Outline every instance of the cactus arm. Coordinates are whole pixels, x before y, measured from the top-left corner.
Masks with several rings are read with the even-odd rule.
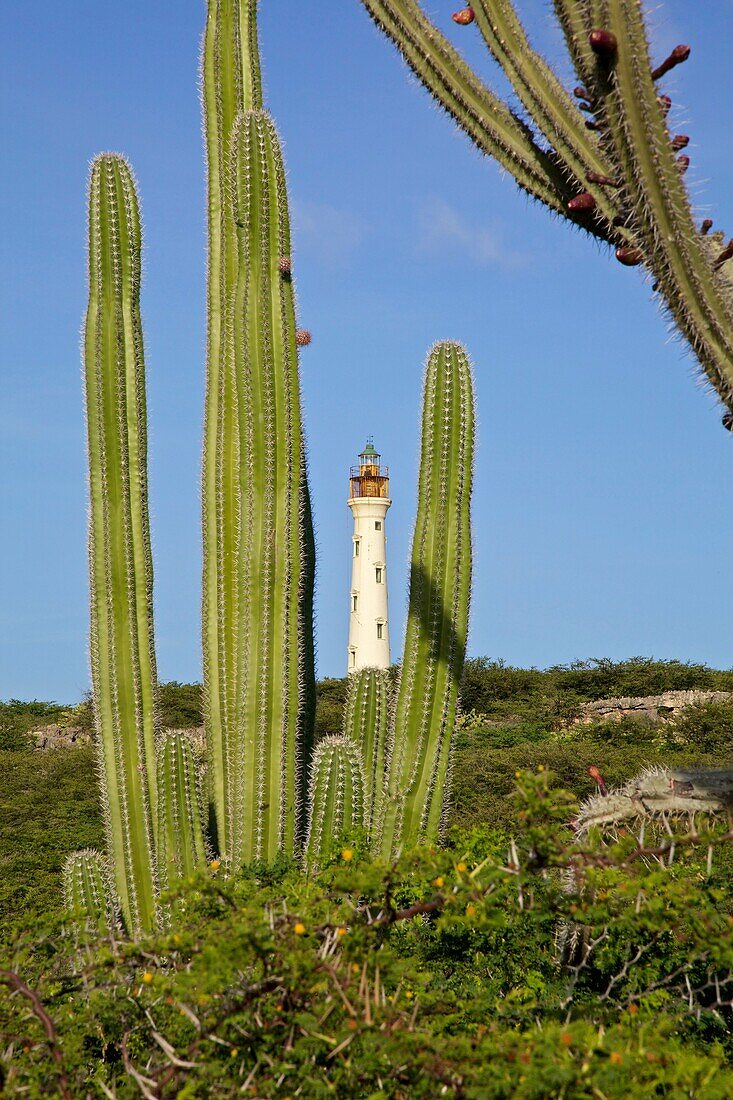
[[[576,72],[586,88],[590,85],[595,69],[594,56],[588,44],[588,36],[593,27],[590,0],[552,0],[557,20],[564,35],[569,54]]]
[[[343,735],[361,748],[364,767],[364,828],[369,836],[378,815],[385,776],[389,701],[389,670],[368,667],[357,670],[349,676],[345,709]]]
[[[233,379],[224,370],[223,331],[236,277],[236,228],[226,194],[231,129],[238,113],[261,105],[262,94],[256,23],[257,0],[209,0],[202,54],[202,99],[205,127],[208,174],[208,208],[207,373],[204,424],[202,492],[203,562],[202,619],[204,670],[204,707],[209,755],[209,781],[221,850],[228,849],[227,819],[228,793],[233,778],[228,773],[231,731],[236,721],[237,666],[236,634],[238,613],[234,550],[239,530],[236,489],[240,459],[234,419]]]
[[[91,624],[90,647],[98,764],[108,845],[124,919],[131,934],[152,928],[156,910],[153,838],[155,755],[155,666],[152,607],[152,568],[147,505],[145,388],[142,331],[139,306],[141,243],[139,209],[131,170],[122,157],[106,153],[92,163],[89,192],[89,302],[85,326],[84,355],[90,491],[89,543]]]
[[[238,232],[238,271],[228,349],[238,387],[239,432],[243,458],[240,487],[244,518],[239,551],[239,575],[242,592],[240,692],[236,751],[238,786],[236,799],[237,828],[231,856],[237,861],[274,857],[281,849],[292,855],[303,838],[297,834],[302,822],[302,783],[311,734],[308,728],[312,687],[304,638],[313,628],[308,615],[312,585],[312,536],[301,423],[293,284],[280,269],[280,257],[289,256],[290,237],[284,167],[277,133],[271,119],[262,111],[251,111],[236,120],[232,141],[232,192]]]
[[[439,833],[448,791],[451,743],[456,713],[458,688],[465,654],[471,574],[470,507],[474,437],[473,383],[468,357],[460,344],[440,343],[431,350],[426,366],[417,518],[413,539],[408,617],[402,666],[390,734],[388,772],[375,845],[387,859],[403,848]]]
[[[423,13],[416,0],[361,0],[375,23],[396,45],[408,65],[430,93],[484,153],[493,157],[512,174],[520,186],[557,213],[567,214],[566,204],[572,193],[562,170],[553,157],[540,148],[528,127],[480,81],[448,41]]]
[[[102,854],[92,849],[84,849],[71,853],[65,860],[62,873],[65,905],[69,911],[83,915],[87,928],[95,930],[102,935],[108,933],[115,925],[115,907],[113,903],[114,894],[109,867]]]
[[[201,789],[192,742],[184,731],[168,731],[160,742],[158,750],[158,812],[159,816],[158,837],[158,865],[161,889],[172,890],[176,883],[206,866],[207,854],[204,832],[204,816]]]
[[[345,835],[354,837],[354,842],[363,825],[363,793],[364,783],[361,754],[358,746],[344,736],[334,735],[323,738],[316,747],[312,761],[309,787],[310,819],[305,852],[306,869],[312,873],[322,864],[333,841]]]
[[[604,94],[605,117],[624,172],[624,182],[641,243],[672,316],[693,349],[712,385],[727,405],[733,400],[733,301],[727,279],[714,268],[696,230],[680,168],[675,158],[664,114],[658,102],[658,91],[653,79],[643,17],[637,0],[606,0],[607,27],[617,36],[618,46],[614,64],[606,82],[599,82]]]
[[[610,830],[629,821],[666,823],[675,818],[691,819],[697,814],[703,814],[726,821],[733,812],[733,770],[704,770],[652,767],[646,769],[619,788],[604,795],[594,795],[581,806],[575,825],[577,835],[582,838],[595,828]]]
[[[575,183],[576,192],[587,191],[596,201],[596,212],[585,216],[591,221],[599,216],[606,221],[606,234],[612,238],[619,236],[619,231],[611,225],[618,210],[613,190],[589,179],[589,172],[604,177],[612,176],[613,169],[596,136],[586,128],[584,116],[545,61],[531,46],[510,0],[477,0],[472,5],[478,27],[492,56],[501,66],[521,101],[564,165],[569,180]]]

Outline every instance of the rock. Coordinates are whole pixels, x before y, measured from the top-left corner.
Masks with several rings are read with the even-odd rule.
[[[733,692],[685,690],[687,691],[668,691],[659,696],[639,697],[630,697],[600,700],[582,704],[578,715],[571,724],[589,724],[606,720],[614,720],[619,721],[628,716],[643,718],[649,721],[666,721],[674,718],[687,707],[714,702],[728,701],[733,699]]]

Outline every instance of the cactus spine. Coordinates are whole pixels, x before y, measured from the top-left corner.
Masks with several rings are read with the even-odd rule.
[[[147,497],[145,375],[139,300],[141,261],[141,230],[138,202],[131,170],[122,157],[104,153],[93,162],[89,192],[89,303],[86,317],[84,357],[90,486],[89,552],[91,601],[91,664],[97,748],[108,849],[125,924],[133,935],[150,929],[155,921],[156,895],[153,843],[155,800],[155,664],[152,603],[152,570]]]
[[[349,677],[344,718],[344,736],[360,747],[364,764],[364,828],[370,836],[376,817],[385,779],[386,752],[390,688],[389,670],[365,667],[354,672]]]
[[[223,853],[231,850],[230,824],[233,778],[231,771],[237,723],[237,699],[240,664],[238,642],[239,591],[237,546],[241,524],[238,473],[240,459],[236,426],[235,380],[225,371],[224,330],[236,280],[238,251],[233,208],[228,196],[231,133],[235,118],[243,111],[261,106],[261,83],[256,30],[256,0],[209,0],[202,58],[202,82],[208,176],[208,229],[207,360],[202,479],[203,573],[202,603],[204,712],[209,759],[208,779],[216,821],[219,847]]]
[[[102,934],[109,932],[114,925],[114,906],[112,902],[113,895],[108,864],[100,853],[91,849],[84,849],[73,853],[67,857],[63,869],[63,877],[65,906],[69,911],[83,915],[88,930],[94,930]]]
[[[158,750],[158,868],[161,889],[170,890],[183,878],[206,866],[207,854],[204,836],[204,817],[202,797],[193,746],[189,736],[183,731],[168,731],[161,740]]]
[[[356,840],[363,826],[363,803],[364,781],[361,751],[358,746],[341,734],[324,737],[317,745],[313,756],[309,789],[310,819],[305,856],[306,865],[309,871],[317,870],[327,856],[329,848],[335,840],[342,838]]]
[[[236,863],[257,858],[273,859],[280,849],[292,854],[299,843],[303,795],[300,787],[307,775],[310,735],[304,720],[306,689],[302,642],[304,628],[313,629],[302,608],[305,580],[311,576],[312,545],[303,477],[304,452],[301,426],[293,283],[280,272],[279,257],[289,255],[290,243],[284,167],[277,132],[267,113],[253,110],[237,118],[232,139],[231,186],[238,230],[238,271],[227,341],[227,364],[237,384],[240,513],[242,520],[238,546],[240,607],[238,630],[241,659],[238,721],[232,758],[235,789],[230,805],[231,859]]]
[[[445,342],[434,345],[429,354],[425,374],[418,504],[411,559],[408,617],[403,660],[389,737],[388,771],[375,846],[388,859],[402,848],[439,834],[448,790],[452,733],[455,725],[458,688],[465,656],[471,575],[470,508],[474,439],[473,381],[468,357],[461,345]]]
[[[478,31],[526,110],[525,121],[492,93],[422,10],[420,0],[361,0],[374,21],[396,45],[424,86],[484,153],[496,159],[529,194],[596,237],[612,245],[620,262],[628,266],[647,265],[664,305],[692,349],[710,383],[730,411],[733,407],[733,247],[719,234],[708,235],[712,222],[696,226],[683,176],[690,158],[676,154],[688,145],[689,135],[672,135],[666,118],[672,101],[660,93],[659,80],[689,56],[689,47],[679,45],[662,64],[653,69],[641,0],[554,0],[553,5],[579,84],[572,99],[542,57],[533,48],[511,0],[478,0],[470,6]],[[729,411],[723,421],[727,428],[733,422]]]

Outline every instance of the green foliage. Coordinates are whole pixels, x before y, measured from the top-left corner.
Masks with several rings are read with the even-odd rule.
[[[685,708],[670,725],[668,737],[671,746],[683,749],[693,748],[702,752],[716,754],[721,759],[733,757],[733,700],[729,701],[714,701]]]
[[[27,1001],[0,990],[0,1029],[12,1044],[0,1057],[7,1095],[40,1094],[66,1073],[73,1096],[110,1090],[121,1100],[138,1096],[141,1075],[152,1094],[192,1097],[215,1095],[383,1097],[387,1100],[438,1097],[507,1098],[687,1096],[724,1100],[733,1090],[730,1020],[733,892],[720,856],[728,845],[720,833],[679,845],[673,867],[662,866],[667,857],[639,859],[633,837],[612,848],[579,848],[564,823],[575,804],[542,773],[521,777],[514,811],[513,844],[494,831],[474,828],[447,849],[420,848],[391,865],[341,857],[308,883],[286,862],[265,875],[255,867],[228,881],[204,871],[183,894],[174,932],[158,934],[137,945],[125,941],[80,949],[54,921],[34,926],[14,941],[9,962],[47,1008],[61,1059],[56,1063]],[[561,930],[583,928],[582,955],[561,966],[557,946]],[[710,875],[705,867],[708,844],[714,849]]]
[[[9,751],[19,751],[31,747],[27,733],[43,725],[58,721],[65,715],[65,708],[57,704],[37,701],[25,702],[14,699],[0,702],[0,750]]]
[[[159,684],[157,703],[161,729],[188,729],[203,726],[202,699],[202,689],[200,683],[188,684],[173,681]]]

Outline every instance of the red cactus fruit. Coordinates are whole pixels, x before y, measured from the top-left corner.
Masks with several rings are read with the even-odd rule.
[[[310,331],[304,329],[296,331],[296,345],[300,347],[308,346],[312,342],[312,337]]]
[[[618,186],[618,181],[613,179],[613,178],[593,171],[587,172],[587,178],[589,182],[607,186]]]
[[[574,88],[573,93],[574,96],[579,99],[589,100],[590,98],[589,93],[585,87],[579,85]]]
[[[616,249],[615,254],[616,258],[622,265],[631,267],[640,265],[643,260],[643,255],[640,249],[623,246]]]
[[[618,46],[617,38],[613,32],[603,29],[597,29],[591,31],[589,37],[589,44],[594,53],[602,60],[609,61],[615,57]]]
[[[452,14],[452,20],[457,24],[463,26],[469,25],[475,21],[475,15],[471,7],[467,7]]]
[[[668,95],[664,94],[657,97],[657,100],[664,115],[666,116],[671,108],[672,104],[672,100]]]
[[[679,168],[682,173],[686,172],[689,167],[690,163],[690,158],[687,154],[683,154],[677,158],[676,162]]]
[[[701,227],[701,231],[702,235],[707,235],[713,226],[713,219],[707,218],[703,220]]]
[[[592,194],[585,192],[568,201],[567,206],[571,212],[583,212],[592,211],[596,206],[596,201]]]
[[[672,147],[674,151],[679,151],[685,148],[689,144],[690,136],[683,134],[678,134],[673,137],[672,142]]]
[[[674,48],[670,54],[652,73],[652,78],[655,80],[663,76],[678,65],[686,61],[690,57],[691,47],[687,45],[679,45]]]

